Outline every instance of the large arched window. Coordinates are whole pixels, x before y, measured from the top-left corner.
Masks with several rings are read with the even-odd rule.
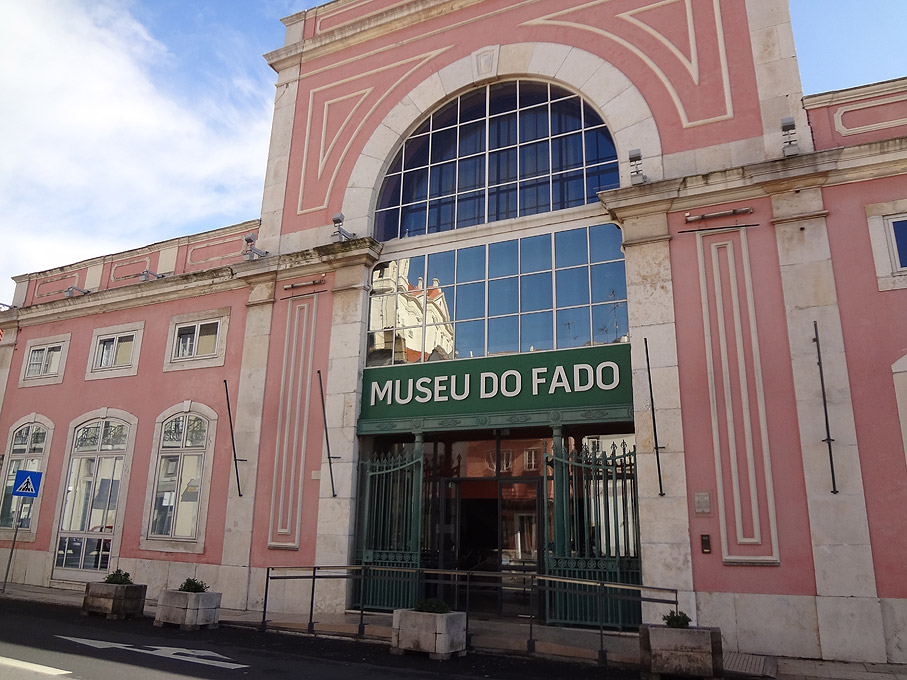
[[[612,137],[600,116],[576,94],[550,83],[521,80],[490,84],[461,95],[431,114],[401,146],[390,166],[379,194],[375,217],[375,238],[380,241],[434,233],[596,202],[596,192],[619,186],[617,157]]]
[[[195,539],[197,534],[204,456],[208,443],[209,421],[196,413],[182,413],[169,419],[163,424],[156,475],[149,536],[153,538],[182,539]]]
[[[56,564],[57,568],[97,571],[106,571],[110,560],[112,539],[117,526],[116,522],[120,487],[130,437],[130,425],[117,419],[103,418],[82,425],[76,429],[72,441],[71,460],[62,507]]]

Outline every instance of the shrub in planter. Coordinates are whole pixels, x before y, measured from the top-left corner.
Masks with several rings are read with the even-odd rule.
[[[427,600],[420,603],[413,609],[401,609],[393,611],[393,622],[391,646],[392,653],[401,654],[407,651],[427,652],[432,659],[449,659],[453,654],[464,655],[466,648],[466,612],[451,611],[447,604],[438,600]]]
[[[182,630],[196,630],[203,626],[210,628],[216,628],[219,623],[219,611],[222,595],[218,592],[210,592],[209,587],[205,582],[192,578],[187,578],[176,590],[168,589],[161,591],[158,602],[154,625],[159,626],[166,624],[179,625]]]
[[[134,618],[143,616],[147,589],[146,585],[133,583],[129,573],[118,569],[105,576],[104,582],[87,582],[81,612],[84,616],[92,613],[105,615],[110,619]]]
[[[720,629],[716,627],[690,627],[691,618],[683,611],[674,611],[662,617],[666,625],[643,624],[640,628],[640,642],[641,664],[644,678],[657,678],[662,674],[707,678],[723,677],[723,661]]]

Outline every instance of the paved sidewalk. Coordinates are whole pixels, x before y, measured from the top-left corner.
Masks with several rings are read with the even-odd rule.
[[[602,636],[599,631],[548,626],[533,626],[530,634],[530,624],[520,621],[483,620],[472,618],[468,624],[472,648],[494,653],[529,653],[534,642],[534,653],[551,658],[594,663],[599,660],[600,649],[605,649],[608,665],[633,669],[639,667],[639,642],[636,634],[607,633]],[[832,662],[804,659],[779,658],[726,652],[724,657],[726,676],[736,678],[775,678],[779,680],[907,680],[907,665]],[[4,598],[27,600],[77,608],[81,607],[84,590],[43,587],[9,583]],[[314,635],[336,637],[359,637],[360,618],[357,613],[337,616],[315,615]],[[363,618],[363,639],[389,643],[391,635],[391,615],[368,613]],[[267,629],[310,635],[307,615],[268,613]],[[261,628],[261,612],[222,609],[220,616],[222,626]],[[145,616],[154,617],[156,610],[156,601],[146,600]]]

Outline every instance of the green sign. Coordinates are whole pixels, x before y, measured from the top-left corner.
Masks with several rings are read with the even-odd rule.
[[[369,368],[364,369],[361,420],[368,421],[404,418],[465,415],[583,407],[598,407],[632,404],[630,347],[627,343],[558,351],[540,352],[496,357]]]

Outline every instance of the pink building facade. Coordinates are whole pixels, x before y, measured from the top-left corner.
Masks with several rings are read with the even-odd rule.
[[[278,77],[261,219],[16,278],[14,307],[0,314],[0,431],[3,448],[0,546],[10,545],[17,506],[10,489],[18,468],[43,472],[40,496],[24,504],[11,580],[66,588],[123,567],[153,592],[194,575],[224,592],[224,606],[254,610],[262,607],[267,568],[319,565],[420,566],[530,573],[573,575],[678,590],[680,605],[700,625],[719,626],[731,651],[829,659],[907,663],[907,539],[907,328],[901,328],[907,297],[907,79],[803,98],[785,1],[337,0],[285,19],[286,44],[266,56]],[[269,610],[308,611],[307,585],[271,583]],[[338,581],[315,601],[319,610],[338,612],[366,597]],[[405,497],[380,484],[390,461],[424,489]],[[664,608],[645,604],[616,628],[660,621]],[[495,612],[513,611],[500,593]]]

